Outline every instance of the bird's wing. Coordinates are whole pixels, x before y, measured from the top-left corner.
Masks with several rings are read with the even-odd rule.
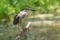
[[[14,18],[13,24],[16,25],[14,24],[18,24],[18,22],[25,18],[27,14],[27,12],[21,11],[21,12],[17,14]]]
[[[19,20],[19,15],[18,18],[16,14],[13,21],[14,26],[15,25],[18,24]],[[16,19],[16,17],[17,17],[17,18]]]
[[[25,18],[26,17],[26,13],[24,13],[24,14],[20,16],[20,18],[21,20]]]
[[[27,12],[23,11],[22,11],[16,16],[21,18],[20,19],[20,20],[24,19],[27,14]]]
[[[26,13],[28,12],[22,11],[17,15],[18,18],[18,16],[22,17],[24,15],[28,15]]]

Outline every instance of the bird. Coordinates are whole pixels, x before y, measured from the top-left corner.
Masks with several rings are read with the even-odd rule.
[[[15,25],[19,23],[20,21],[21,23],[23,19],[27,16],[28,16],[28,12],[26,12],[30,9],[27,8],[21,11],[17,14],[15,15],[13,23]]]
[[[20,30],[21,27],[20,27],[22,23],[24,22],[24,19],[26,22],[27,18],[28,18],[29,14],[28,12],[30,9],[29,8],[26,8],[22,10],[19,13],[16,14],[14,18],[13,23],[14,25],[18,25],[18,30]],[[23,27],[22,28],[23,28]],[[20,31],[19,31],[20,32]]]

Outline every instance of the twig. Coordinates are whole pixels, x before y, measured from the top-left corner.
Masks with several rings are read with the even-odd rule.
[[[19,34],[16,38],[16,40],[19,40],[24,33],[28,31],[30,24],[30,23],[29,21],[25,28],[22,29],[24,30],[20,33]]]

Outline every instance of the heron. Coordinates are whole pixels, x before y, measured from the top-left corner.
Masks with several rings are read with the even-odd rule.
[[[17,14],[15,16],[13,22],[14,25],[18,25],[18,29],[20,33],[20,30],[21,26],[20,28],[21,25],[24,21],[25,20],[27,19],[29,15],[28,11],[31,9],[28,8],[26,8],[22,10]]]

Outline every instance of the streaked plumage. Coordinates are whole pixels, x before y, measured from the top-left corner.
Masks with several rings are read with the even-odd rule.
[[[19,23],[20,21],[20,24],[22,20],[28,15],[27,10],[29,9],[26,9],[21,11],[14,17],[13,24],[15,25]]]

